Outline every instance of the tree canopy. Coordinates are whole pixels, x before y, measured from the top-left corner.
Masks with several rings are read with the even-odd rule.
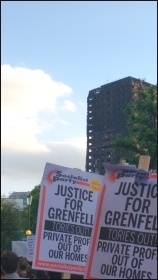
[[[20,223],[21,219],[20,214],[21,216],[21,211],[18,207],[17,204],[12,201],[8,201],[4,198],[1,198],[1,248],[7,250],[11,250],[12,246],[12,241],[20,240],[21,231],[21,227]]]
[[[30,229],[28,227],[29,224],[28,219],[29,218],[28,213],[28,204],[22,211],[22,220],[24,232],[29,229],[33,234],[35,234],[36,228],[37,217],[38,209],[39,200],[40,190],[40,185],[36,185],[31,192],[32,200],[32,204],[30,206]]]
[[[139,155],[148,155],[151,157],[150,166],[151,169],[157,169],[157,86],[153,86],[138,90],[134,95],[132,102],[128,104],[127,108],[125,110],[126,116],[127,114],[127,119],[128,135],[124,136],[120,135],[119,134],[113,143],[115,148],[117,148],[122,155],[126,154],[127,158],[125,159],[130,163],[138,163]]]
[[[29,221],[28,220],[29,218],[28,205],[22,209],[19,208],[16,203],[12,200],[8,200],[5,198],[1,197],[1,246],[2,250],[11,250],[12,248],[12,241],[22,240],[26,239],[26,230],[28,230]],[[36,228],[37,217],[39,200],[40,189],[40,185],[36,185],[31,192],[32,198],[32,203],[30,207],[30,229],[33,234],[35,234]]]

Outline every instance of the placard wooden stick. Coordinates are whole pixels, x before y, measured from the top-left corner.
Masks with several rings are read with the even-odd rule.
[[[151,157],[146,155],[141,155],[139,159],[138,168],[138,169],[142,169],[146,171],[150,170],[149,169],[149,166]]]

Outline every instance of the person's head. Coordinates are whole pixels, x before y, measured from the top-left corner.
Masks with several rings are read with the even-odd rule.
[[[62,279],[62,273],[61,272],[49,271],[48,272],[49,278],[52,279]]]
[[[27,278],[28,277],[30,279],[38,279],[36,274],[36,270],[31,268],[28,272]]]
[[[4,273],[1,268],[1,279],[5,278],[4,277]]]
[[[28,261],[29,266],[32,267],[32,261]]]
[[[45,271],[43,270],[36,270],[36,275],[37,279],[46,279],[45,275]]]
[[[9,251],[6,251],[2,253],[1,258],[1,268],[3,272],[7,274],[11,274],[15,272],[16,272],[16,271],[18,267],[18,263],[19,259],[17,255],[13,252]]]
[[[28,262],[27,258],[23,257],[22,256],[19,260],[18,267],[21,271],[26,271],[28,267]]]

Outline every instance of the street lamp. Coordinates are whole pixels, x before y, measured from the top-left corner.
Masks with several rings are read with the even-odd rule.
[[[28,213],[28,230],[26,230],[26,235],[28,236],[32,234],[31,230],[30,229],[30,207],[32,203],[32,197],[30,192],[29,195],[27,197]]]

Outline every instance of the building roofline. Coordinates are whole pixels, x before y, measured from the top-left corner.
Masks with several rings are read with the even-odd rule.
[[[117,83],[119,83],[123,82],[127,80],[132,81],[132,80],[136,82],[142,82],[148,86],[154,86],[153,84],[149,83],[144,80],[139,78],[135,78],[131,76],[127,76],[127,77],[116,80],[115,81],[104,84],[99,87],[93,89],[88,92],[91,93],[101,89],[103,87],[105,87],[113,85]]]

